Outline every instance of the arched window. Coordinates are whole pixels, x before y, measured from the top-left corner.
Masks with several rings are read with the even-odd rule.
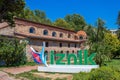
[[[61,32],[60,35],[61,39],[63,36],[63,34]]]
[[[68,34],[68,38],[71,38],[71,34]]]
[[[71,52],[74,53],[74,50]]]
[[[32,27],[29,29],[29,33],[35,33],[35,28]]]
[[[80,36],[79,39],[82,40],[83,38],[83,36]]]
[[[63,53],[63,51],[60,51],[60,53]]]
[[[76,36],[73,37],[75,38],[73,39],[78,40],[78,37]]]
[[[43,35],[48,35],[48,30],[44,30],[43,33]]]
[[[52,32],[52,36],[55,37],[56,37],[56,32]]]

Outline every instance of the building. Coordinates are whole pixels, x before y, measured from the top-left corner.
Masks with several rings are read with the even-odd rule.
[[[110,30],[110,32],[114,35],[118,34],[117,33],[117,30]]]
[[[25,20],[26,19],[15,18],[15,27],[12,27],[12,28],[6,23],[0,23],[0,35],[2,35],[10,37],[16,37],[20,39],[26,38],[29,42],[27,46],[26,47],[26,54],[28,58],[28,60],[31,60],[30,47],[31,45],[36,51],[40,51],[42,47],[42,42],[45,41],[46,43],[45,54],[48,55],[49,55],[50,51],[53,50],[55,54],[59,52],[60,53],[66,53],[64,54],[72,53],[76,53],[77,55],[77,51],[81,49],[82,49],[86,48],[84,47],[84,43],[86,40],[87,36],[85,32],[84,31],[80,31],[76,32],[71,30],[66,29],[53,26],[39,23],[31,21]],[[49,57],[46,58],[49,60]]]

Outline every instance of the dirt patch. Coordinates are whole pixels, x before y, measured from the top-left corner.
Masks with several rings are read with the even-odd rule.
[[[55,74],[47,73],[40,73],[34,72],[36,73],[32,73],[33,75],[37,77],[50,78],[53,80],[58,79],[56,78],[62,79],[66,78],[68,80],[72,80],[73,77],[72,74],[65,74],[53,73]]]
[[[7,73],[0,71],[0,80],[21,80],[19,79],[15,79],[15,78],[8,75]]]

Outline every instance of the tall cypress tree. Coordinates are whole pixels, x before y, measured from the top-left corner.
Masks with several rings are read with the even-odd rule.
[[[118,26],[117,35],[119,40],[120,38],[120,10],[118,13],[117,22],[116,22]]]
[[[117,21],[118,29],[120,29],[120,12],[119,10],[118,15]]]

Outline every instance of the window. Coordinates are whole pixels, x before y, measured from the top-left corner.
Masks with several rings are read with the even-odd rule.
[[[44,30],[43,33],[43,35],[48,35],[48,30]]]
[[[68,43],[68,47],[70,48],[70,43]]]
[[[29,29],[29,33],[35,33],[35,28],[32,27]]]
[[[52,36],[55,37],[56,37],[56,32],[52,32]]]
[[[77,47],[76,43],[75,45],[75,49]]]
[[[76,36],[73,37],[75,38],[73,39],[78,40],[78,37]]]
[[[63,34],[61,32],[60,35],[61,39],[63,36]]]
[[[46,41],[45,47],[48,47],[49,45],[48,41],[47,43]]]
[[[74,50],[71,52],[74,53]]]
[[[60,43],[59,46],[62,47],[62,43]]]
[[[63,51],[59,52],[62,53],[63,53]]]
[[[71,34],[68,34],[68,38],[71,38]]]
[[[83,36],[80,36],[79,39],[82,40],[83,38]]]

